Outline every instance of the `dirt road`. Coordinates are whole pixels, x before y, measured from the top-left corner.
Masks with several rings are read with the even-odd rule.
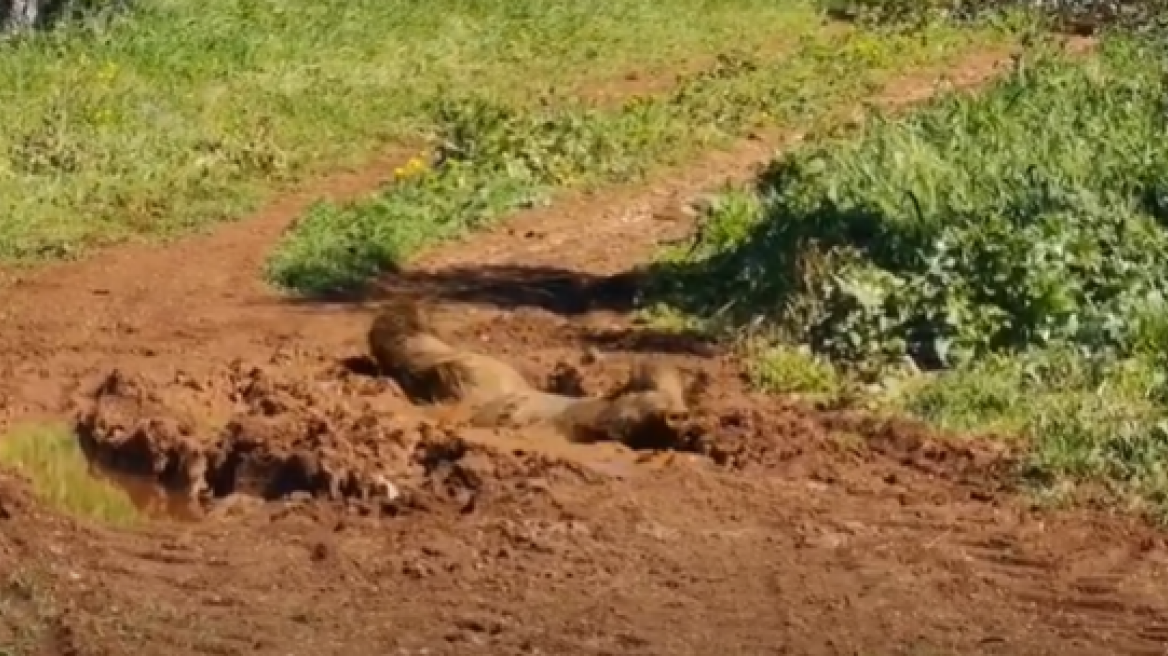
[[[0,428],[19,420],[65,415],[78,391],[107,380],[103,429],[154,419],[137,437],[141,455],[180,463],[193,430],[236,441],[236,457],[213,476],[217,495],[244,490],[285,498],[265,504],[237,500],[200,522],[160,521],[138,531],[116,531],[77,523],[46,511],[11,477],[0,481],[0,654],[672,654],[1164,654],[1168,648],[1168,550],[1162,534],[1137,522],[1092,511],[1038,511],[1008,490],[1008,455],[988,445],[940,440],[916,426],[819,411],[747,391],[733,359],[710,346],[644,333],[625,316],[636,279],[625,274],[664,240],[684,236],[691,227],[684,206],[694,195],[726,179],[745,179],[779,142],[753,141],[643,186],[568,198],[473,239],[437,250],[383,286],[423,291],[442,304],[442,328],[452,337],[513,360],[535,376],[549,376],[557,362],[569,362],[595,390],[622,376],[631,359],[652,353],[709,382],[686,452],[650,455],[610,446],[565,446],[539,437],[438,430],[364,370],[359,359],[369,310],[358,303],[292,303],[261,285],[257,270],[269,244],[305,204],[322,195],[345,196],[371,189],[392,166],[341,177],[278,202],[254,219],[169,246],[127,246],[94,259],[4,279],[0,343]],[[987,78],[1004,56],[974,57],[948,75],[969,86]],[[890,87],[885,102],[908,102],[928,95],[933,75],[923,74]],[[347,497],[347,506],[287,492],[305,489]],[[597,345],[606,356],[588,365],[579,360],[585,345]]]

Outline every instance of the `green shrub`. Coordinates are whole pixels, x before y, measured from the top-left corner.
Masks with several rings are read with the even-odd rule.
[[[879,363],[911,356],[924,368],[954,365],[988,352],[1007,352],[1062,343],[1124,354],[1155,347],[1164,330],[1168,292],[1168,233],[1163,230],[1168,164],[1162,67],[1144,47],[1130,40],[1110,39],[1101,57],[1084,63],[1050,55],[1027,60],[984,95],[948,98],[898,121],[872,121],[858,138],[814,143],[781,157],[763,179],[754,204],[732,203],[711,213],[702,234],[733,233],[733,242],[700,246],[692,256],[665,262],[654,300],[700,316],[714,316],[721,298],[737,298],[736,321],[762,315],[774,320],[792,339],[840,361]]]
[[[856,389],[856,375],[896,381],[863,400],[953,431],[998,435],[1020,440],[1027,452],[1018,475],[1048,498],[1063,500],[1087,492],[1168,518],[1168,186],[1168,109],[1163,43],[1116,35],[1105,39],[1100,55],[1084,60],[1038,52],[1020,60],[1014,71],[981,95],[944,98],[898,120],[874,120],[852,136],[815,140],[779,158],[752,188],[726,192],[710,207],[695,243],[663,252],[645,299],[653,313],[721,330],[744,328],[775,336],[771,348],[757,349],[752,367],[758,385],[786,393],[808,386],[806,372],[833,371],[840,387]],[[905,376],[905,357],[927,372]]]

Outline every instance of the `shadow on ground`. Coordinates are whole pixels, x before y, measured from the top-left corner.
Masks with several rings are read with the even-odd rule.
[[[596,311],[630,312],[634,310],[641,273],[632,271],[609,276],[601,276],[554,267],[511,265],[459,266],[435,271],[408,271],[384,277],[379,281],[377,291],[381,295],[415,294],[424,297],[452,302],[494,306],[507,311],[524,307],[537,308],[566,317],[577,316]]]
[[[495,308],[510,312],[526,309],[534,309],[571,319],[598,312],[628,314],[635,311],[645,272],[637,270],[602,276],[553,267],[510,265],[458,266],[435,271],[404,271],[385,275],[363,289],[323,296],[288,298],[282,302],[312,312],[372,312],[381,300],[405,295],[445,304],[463,304]],[[570,323],[566,331],[558,329],[562,336],[574,342],[608,351],[681,354],[709,357],[720,351],[715,339],[695,332],[664,331],[641,325],[598,328],[586,321]]]

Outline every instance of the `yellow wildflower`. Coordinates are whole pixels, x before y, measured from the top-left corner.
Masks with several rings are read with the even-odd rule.
[[[395,178],[402,179],[413,177],[422,174],[429,168],[425,161],[420,157],[413,157],[403,166],[395,168],[394,173]]]
[[[106,62],[98,72],[96,76],[99,82],[106,84],[110,83],[116,78],[119,71],[119,68],[117,64],[113,62]]]
[[[113,121],[114,115],[111,109],[105,108],[100,108],[93,112],[91,116],[91,119],[94,124],[101,126],[110,125]]]

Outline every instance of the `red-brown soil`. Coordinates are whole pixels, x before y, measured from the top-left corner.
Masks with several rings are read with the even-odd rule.
[[[438,413],[412,407],[361,359],[369,312],[364,303],[289,303],[261,285],[258,270],[266,248],[301,207],[320,195],[349,195],[374,186],[381,174],[351,175],[284,200],[252,220],[173,245],[131,247],[4,280],[0,353],[0,428],[39,417],[77,417],[82,436],[96,458],[153,476],[201,497],[198,522],[161,519],[138,529],[112,530],[56,515],[34,501],[25,482],[0,473],[0,654],[697,654],[1163,654],[1168,644],[1168,547],[1161,532],[1136,521],[1099,512],[1036,510],[1012,490],[1012,454],[983,443],[940,438],[916,425],[815,408],[747,391],[733,357],[708,344],[648,333],[625,316],[636,279],[625,274],[662,242],[688,233],[687,201],[725,179],[745,179],[778,142],[754,141],[644,186],[570,198],[476,238],[435,251],[382,287],[424,292],[441,306],[440,328],[454,341],[507,358],[542,383],[558,371],[575,370],[589,392],[611,388],[636,357],[665,358],[702,383],[691,424],[680,428],[675,452],[638,452],[613,444],[569,445],[550,435],[468,430]],[[960,85],[987,79],[1004,56],[974,57],[951,74]],[[931,75],[890,88],[889,103],[926,96]]]

